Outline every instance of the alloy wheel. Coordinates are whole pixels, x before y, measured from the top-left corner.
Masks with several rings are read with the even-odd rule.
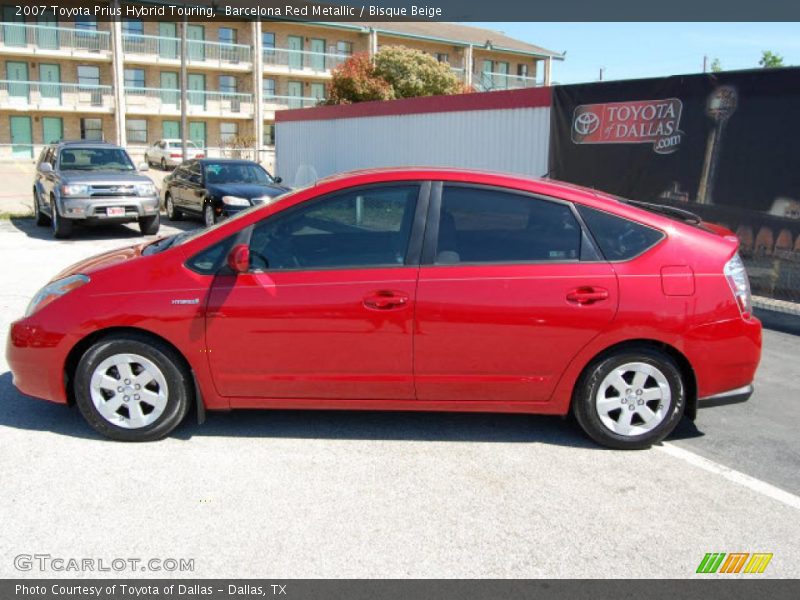
[[[665,374],[655,366],[642,362],[630,362],[619,366],[606,376],[599,386],[595,398],[595,407],[600,420],[607,429],[621,436],[636,436],[650,432],[663,422],[669,412],[672,402],[671,388]]]
[[[111,424],[127,429],[140,429],[152,424],[163,414],[167,404],[169,390],[164,373],[151,360],[136,354],[115,354],[102,361],[94,370],[90,382],[90,393],[93,404],[101,416]]]

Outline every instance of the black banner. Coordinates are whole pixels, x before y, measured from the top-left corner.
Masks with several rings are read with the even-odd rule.
[[[755,293],[800,302],[800,117],[800,69],[785,68],[689,75],[664,78],[561,86],[554,88],[550,158],[550,177],[580,184],[625,197],[687,208],[709,221],[724,224],[739,235]]]

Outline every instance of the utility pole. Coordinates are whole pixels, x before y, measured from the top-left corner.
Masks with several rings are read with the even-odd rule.
[[[708,71],[708,59],[707,55],[704,55],[703,58],[703,73],[707,73]]]
[[[603,81],[604,77],[604,67],[600,67],[599,72],[599,81]]]
[[[181,124],[181,134],[182,160],[185,160],[187,156],[187,137],[188,133],[187,114],[187,70],[186,66],[187,54],[187,35],[188,19],[185,14],[181,24],[180,51],[181,55],[180,74],[181,112],[180,122]]]

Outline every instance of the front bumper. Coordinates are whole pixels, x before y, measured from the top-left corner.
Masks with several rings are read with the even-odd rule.
[[[752,383],[741,387],[698,399],[698,408],[707,408],[727,405],[745,402],[750,398],[754,390]]]
[[[64,198],[60,200],[59,212],[62,217],[70,219],[99,220],[135,220],[142,217],[155,215],[160,211],[158,194],[151,196],[125,196],[78,198]],[[108,208],[124,208],[124,214],[118,215],[108,215]]]

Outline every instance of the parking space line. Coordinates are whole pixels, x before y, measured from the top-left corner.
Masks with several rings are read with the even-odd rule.
[[[796,509],[800,509],[800,497],[770,484],[720,464],[667,442],[664,442],[658,449],[674,457],[712,473],[720,475],[733,482]]]

